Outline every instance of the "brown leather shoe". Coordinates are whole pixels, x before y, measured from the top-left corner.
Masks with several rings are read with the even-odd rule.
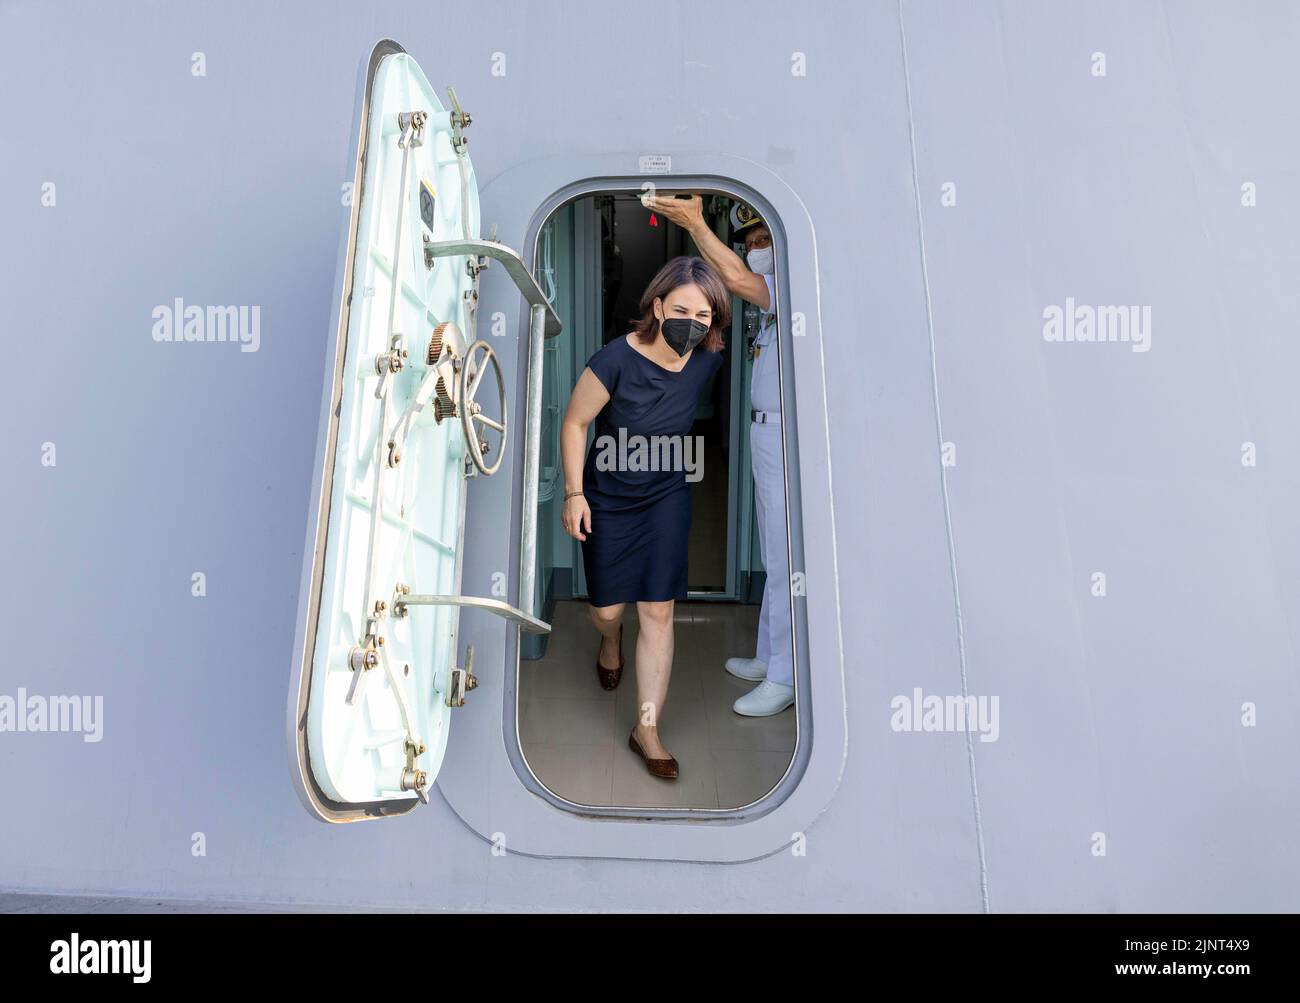
[[[615,689],[619,684],[624,666],[624,660],[622,652],[622,639],[623,629],[621,624],[618,638],[619,660],[617,668],[611,669],[604,667],[600,662],[600,651],[603,646],[603,634],[601,643],[598,647],[596,658],[596,670],[600,684],[606,691]]]
[[[629,747],[642,758],[649,772],[656,777],[673,780],[677,779],[679,771],[678,763],[675,758],[659,759],[652,759],[648,757],[636,739],[635,727],[629,737]]]

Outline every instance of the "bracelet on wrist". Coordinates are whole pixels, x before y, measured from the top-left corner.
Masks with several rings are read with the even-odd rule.
[[[585,493],[581,490],[566,492],[564,496],[564,500],[566,501],[573,497],[577,496],[581,496]]]

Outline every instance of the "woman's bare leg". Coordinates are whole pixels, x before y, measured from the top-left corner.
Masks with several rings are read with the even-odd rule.
[[[604,607],[589,606],[590,616],[593,624],[603,637],[599,652],[599,662],[604,668],[617,669],[619,664],[619,636],[622,618],[625,607],[624,602]]]
[[[658,726],[667,697],[674,653],[673,600],[661,602],[637,602],[639,632],[635,658],[638,707],[638,719],[635,731],[637,740],[648,757],[654,759],[671,758],[659,739]]]

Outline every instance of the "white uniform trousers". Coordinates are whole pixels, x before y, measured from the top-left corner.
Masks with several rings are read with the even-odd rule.
[[[787,686],[794,686],[791,636],[790,575],[788,563],[784,471],[780,423],[750,422],[752,468],[761,557],[767,575],[761,608],[755,657],[768,665],[767,680]]]

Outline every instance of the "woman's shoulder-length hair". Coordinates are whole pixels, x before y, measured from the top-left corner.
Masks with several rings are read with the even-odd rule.
[[[659,323],[654,314],[653,302],[657,298],[665,300],[672,291],[683,285],[693,284],[700,288],[708,301],[712,312],[711,325],[701,345],[708,352],[720,352],[724,346],[723,332],[729,327],[731,318],[731,297],[717,272],[700,257],[678,256],[668,261],[648,284],[639,302],[642,318],[633,325],[633,334],[644,343],[653,342],[657,334]]]

